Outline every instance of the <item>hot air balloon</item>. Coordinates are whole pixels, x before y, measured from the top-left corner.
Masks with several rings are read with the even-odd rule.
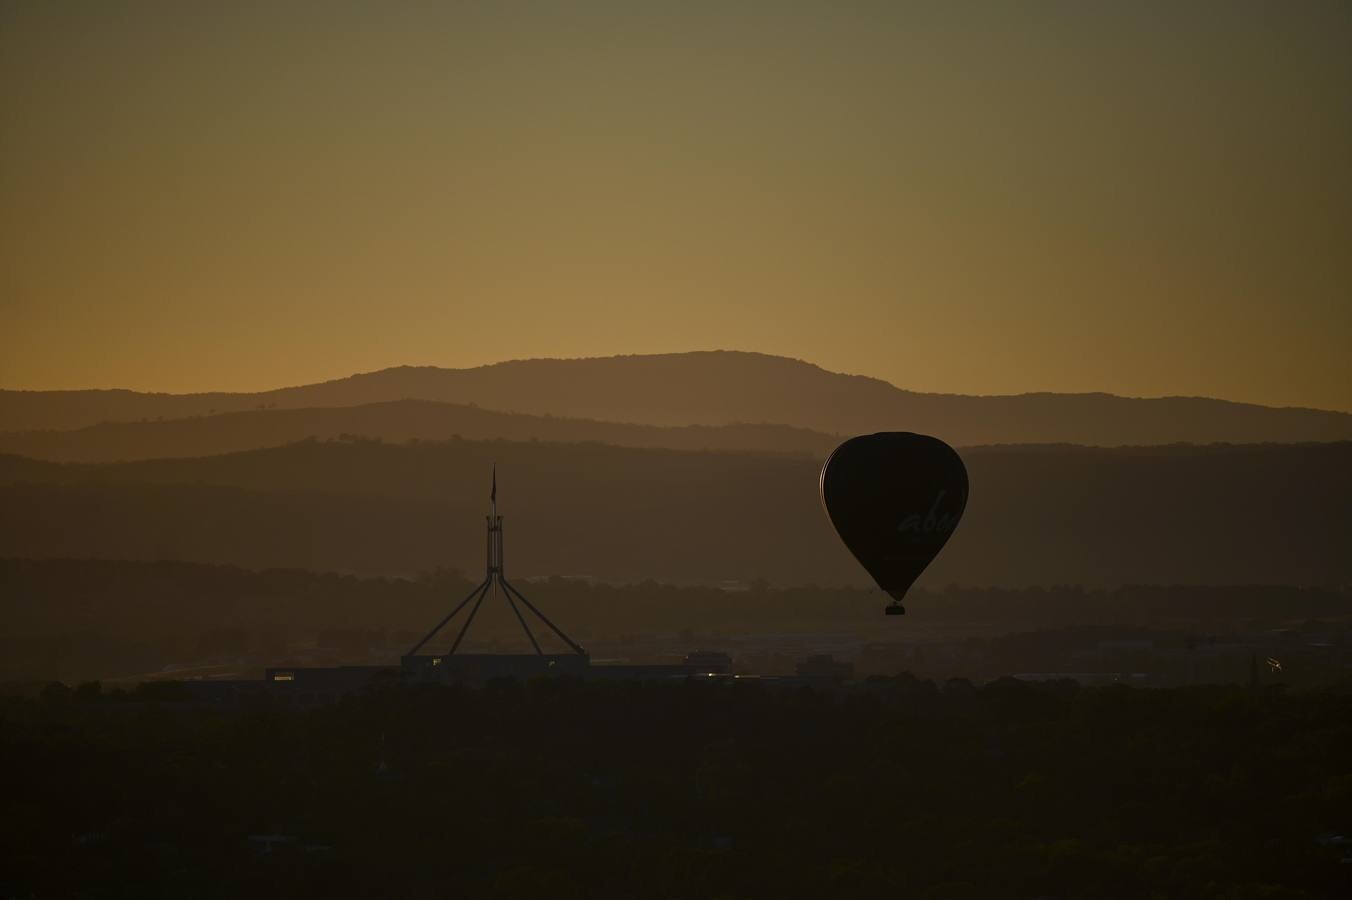
[[[938,438],[907,432],[883,432],[851,438],[835,449],[823,466],[820,478],[820,494],[824,509],[841,540],[882,589],[894,599],[884,612],[889,615],[905,614],[902,599],[915,580],[943,548],[963,515],[968,495],[968,480],[965,466],[956,451]]]

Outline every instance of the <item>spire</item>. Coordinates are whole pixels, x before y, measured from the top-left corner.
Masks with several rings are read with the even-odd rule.
[[[496,464],[493,462],[492,471],[492,485],[490,495],[490,499],[492,510],[492,515],[496,516]]]

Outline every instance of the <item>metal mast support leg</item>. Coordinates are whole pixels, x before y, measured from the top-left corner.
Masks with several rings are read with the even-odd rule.
[[[434,636],[467,604],[485,589],[489,583],[489,578],[486,578],[477,586],[458,604],[424,637],[405,655],[410,656],[416,655],[418,650]]]
[[[446,655],[451,655],[455,653],[472,623],[481,605],[484,598],[488,593],[493,581],[489,579],[484,586],[470,611],[469,615],[460,630],[454,642]]]
[[[514,594],[522,603],[542,621],[565,643],[576,653],[581,656],[587,656],[586,651],[572,640],[539,610],[520,592],[503,579],[503,586],[510,594]]]
[[[543,651],[526,622],[513,598],[510,590],[504,590],[504,593],[514,614],[533,647],[537,655],[543,655]]]
[[[537,655],[543,655],[542,649],[525,620],[510,591],[506,589],[502,519],[498,517],[495,524],[496,544],[496,575],[504,586],[503,592],[514,614],[535,651]],[[490,558],[490,568],[493,562]]]

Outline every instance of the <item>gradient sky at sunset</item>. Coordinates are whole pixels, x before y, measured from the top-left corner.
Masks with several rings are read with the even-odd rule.
[[[0,2],[0,388],[262,389],[400,364],[473,365],[509,358],[739,348],[804,358],[832,369],[876,375],[909,389],[977,393],[1103,390],[1132,395],[1191,394],[1352,411],[1352,4],[1311,2],[555,3]]]

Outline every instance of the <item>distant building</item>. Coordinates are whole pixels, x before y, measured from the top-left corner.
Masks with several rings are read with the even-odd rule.
[[[646,664],[607,663],[592,665],[585,676],[589,680],[632,681],[646,682],[688,678],[692,673],[691,668],[683,664]]]
[[[732,657],[728,654],[719,651],[697,650],[685,655],[683,663],[691,674],[731,674],[733,663]]]
[[[402,658],[403,680],[405,684],[430,684],[480,686],[496,678],[513,678],[524,681],[534,678],[567,675],[584,678],[591,668],[589,658],[579,654],[449,654],[445,655],[409,655]]]

